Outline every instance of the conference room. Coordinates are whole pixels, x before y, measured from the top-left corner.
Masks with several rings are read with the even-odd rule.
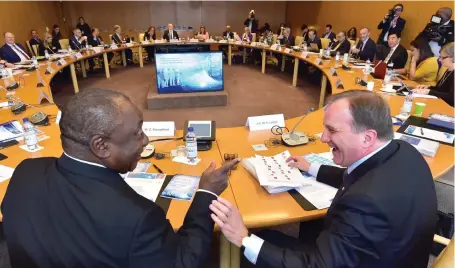
[[[453,1],[356,1],[67,1],[13,2],[0,2],[2,43],[0,47],[0,227],[0,267],[232,267],[453,267],[454,147],[454,84]]]

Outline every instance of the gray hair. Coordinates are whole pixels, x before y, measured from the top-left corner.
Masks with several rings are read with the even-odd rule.
[[[377,133],[377,137],[379,140],[386,141],[393,139],[394,135],[393,127],[389,105],[382,97],[373,92],[361,90],[348,90],[350,91],[345,91],[339,94],[333,95],[328,99],[327,106],[339,100],[346,99],[349,103],[349,107],[352,118],[352,127],[355,132],[359,132],[371,129],[375,130]]]
[[[441,52],[443,52],[448,55],[448,56],[453,58],[454,56],[454,42],[451,42],[445,45],[441,48]]]
[[[105,89],[89,89],[77,94],[72,97],[62,111],[61,119],[59,124],[61,133],[62,144],[64,149],[76,144],[88,147],[91,139],[95,135],[102,135],[109,138],[117,126],[123,123],[120,116],[121,110],[119,104],[123,101],[129,101],[128,97],[121,93]]]

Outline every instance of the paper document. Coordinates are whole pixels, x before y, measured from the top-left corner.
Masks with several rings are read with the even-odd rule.
[[[194,159],[194,161],[191,161],[185,156],[175,156],[172,161],[184,164],[191,165],[196,165],[202,160],[198,158]]]
[[[414,93],[411,95],[415,98],[420,98],[433,99],[437,99],[437,97],[432,95],[422,94]]]
[[[317,154],[311,153],[303,157],[311,164],[314,164],[327,165],[341,167],[333,162],[333,156],[332,152],[324,152],[326,153],[321,153]],[[315,180],[317,178],[315,178],[308,173],[302,171],[302,175],[306,178]]]
[[[455,137],[453,134],[429,129],[416,126],[412,125],[409,125],[404,132],[404,133],[409,134],[416,136],[425,138],[435,140],[446,143],[452,144],[454,141]]]
[[[166,174],[145,173],[137,172],[131,172],[127,174],[125,181],[134,191],[140,195],[154,202],[155,202],[157,198],[166,177]]]
[[[200,178],[195,176],[175,175],[171,180],[167,186],[162,193],[160,197],[189,201],[193,196],[199,184]]]
[[[14,139],[21,137],[23,137],[23,129],[19,121],[9,121],[0,125],[0,142],[6,141]]]
[[[318,209],[328,208],[330,205],[338,190],[335,188],[325,184],[316,181],[310,180],[306,180],[305,184],[300,187],[296,189],[300,194]]]
[[[136,168],[132,171],[135,172],[146,172],[150,166],[151,164],[151,162],[138,162]]]
[[[2,182],[8,179],[10,179],[13,174],[14,170],[15,169],[2,165],[0,165],[0,182]]]

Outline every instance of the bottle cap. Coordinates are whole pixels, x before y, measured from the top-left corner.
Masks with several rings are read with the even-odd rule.
[[[188,132],[193,132],[194,131],[193,127],[189,127],[188,130]]]
[[[24,117],[26,118],[23,118],[23,121],[24,123],[29,122],[29,121],[28,117]]]

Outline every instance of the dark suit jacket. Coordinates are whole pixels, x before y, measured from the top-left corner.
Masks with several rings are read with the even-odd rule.
[[[283,34],[283,38],[281,39],[280,40],[280,44],[283,45],[288,46],[286,47],[294,46],[295,44],[295,39],[292,35],[288,35],[290,36],[286,38]]]
[[[151,38],[150,35],[148,32],[145,32],[144,35],[144,41],[145,39],[150,40],[156,40],[156,34],[154,33]]]
[[[98,46],[102,44],[101,42],[103,41],[101,37],[97,36],[99,37],[90,36],[89,38],[88,36],[88,41],[90,46],[94,47]]]
[[[112,37],[112,41],[113,40],[115,44],[120,45],[126,40],[120,40],[120,39],[116,33],[113,33]],[[123,35],[122,38],[123,39],[124,39]]]
[[[377,29],[382,29],[382,31],[380,35],[379,34],[378,42],[379,44],[383,43],[384,36],[389,30],[389,35],[393,33],[401,33],[404,29],[406,22],[406,20],[405,20],[400,17],[399,17],[395,26],[396,27],[389,28],[392,20],[388,20],[384,23],[382,19],[378,25]]]
[[[43,41],[39,39],[37,40],[33,38],[29,40],[30,46],[33,47],[34,45],[38,45],[39,46],[42,42]]]
[[[86,47],[86,43],[85,39],[83,42],[79,43],[77,40],[76,36],[73,35],[70,39],[69,42],[71,49],[75,50],[79,50]]]
[[[256,33],[258,30],[258,26],[259,24],[257,19],[253,19],[252,24],[251,33]],[[244,26],[249,27],[250,20],[248,17],[244,22]]]
[[[330,32],[328,36],[328,37],[325,36],[328,34],[324,33],[323,38],[327,38],[329,39],[332,41],[336,39],[336,37],[335,33],[331,32]]]
[[[324,222],[324,228],[315,241],[304,244],[300,251],[279,248],[265,241],[260,251],[257,261],[258,267],[381,267],[427,267],[430,249],[436,224],[437,204],[435,189],[430,169],[421,154],[409,144],[403,141],[393,140],[391,143],[356,168],[343,179],[345,169],[322,165],[317,176],[318,181],[340,188],[331,204]]]
[[[91,36],[91,30],[90,26],[86,23],[82,25],[78,23],[77,26],[81,31],[82,32],[82,36],[89,36],[87,37]]]
[[[393,53],[388,62],[389,63],[393,62],[393,69],[400,69],[404,68],[407,62],[408,58],[408,54],[405,48],[400,44],[398,46]],[[386,49],[382,53],[378,53],[377,56],[377,60],[385,60],[390,51],[390,48],[384,48]]]
[[[124,179],[113,170],[82,163],[63,155],[59,158],[41,158],[24,160],[16,169],[12,177],[2,204],[2,210],[4,217],[3,228],[9,251],[12,267],[109,267],[130,268],[151,267],[200,267],[209,251],[214,224],[210,216],[209,204],[217,198],[213,195],[205,192],[197,192],[184,220],[183,226],[175,233],[164,212],[158,205],[139,195],[125,183]]]
[[[345,39],[339,46],[338,45],[339,43],[338,41],[334,41],[328,46],[332,49],[334,49],[338,46],[336,50],[331,52],[331,54],[336,54],[336,52],[338,52],[342,55],[343,55],[350,52],[351,43],[346,39]]]
[[[431,86],[430,89],[429,95],[433,95],[438,97],[444,100],[445,102],[453,107],[454,105],[454,72],[446,71],[445,76],[448,75],[447,78],[439,80],[436,86]]]
[[[443,26],[444,30],[442,30],[441,38],[438,42],[439,45],[442,46],[448,43],[453,42],[454,42],[454,32],[455,34],[454,25],[454,20],[450,20],[447,26]],[[429,35],[428,37],[428,32],[425,31],[430,24],[427,24],[423,31],[416,37],[416,39],[421,38],[425,38],[426,40],[430,40]]]
[[[318,51],[317,51],[318,53],[321,48],[322,50],[322,44],[320,38],[317,36],[316,35],[314,39],[312,42],[309,38],[308,41],[309,45],[313,43],[317,45],[318,47]]]
[[[5,44],[1,47],[0,52],[0,58],[1,58],[10,63],[16,63],[21,61],[21,59],[8,44]],[[28,55],[27,52],[23,46],[18,43],[14,44],[19,47],[24,52]]]
[[[228,37],[230,39],[234,39],[234,33],[233,32],[229,32],[229,36],[227,36],[227,31],[224,31],[223,33],[223,37]]]
[[[165,30],[163,35],[163,39],[167,40],[168,42],[170,38],[169,34],[169,30]],[[173,37],[174,39],[178,39],[179,37],[177,31],[173,30]]]
[[[53,46],[51,46],[49,47],[44,45],[44,43],[40,43],[38,48],[38,52],[39,56],[45,56],[45,51],[47,51],[50,55],[54,54],[58,52],[58,48]]]
[[[373,62],[375,57],[376,51],[376,43],[370,38],[369,38],[363,48],[355,57],[361,60],[368,61],[366,60],[370,60],[372,62]],[[357,45],[356,48],[358,49],[362,49],[363,42],[360,40]]]

